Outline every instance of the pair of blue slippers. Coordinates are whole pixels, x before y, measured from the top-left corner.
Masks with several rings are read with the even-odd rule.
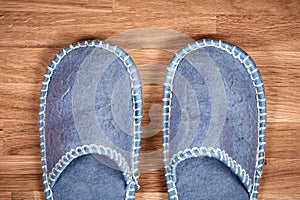
[[[163,88],[162,143],[166,182],[170,199],[190,200],[203,199],[221,200],[230,199],[244,200],[245,199],[258,199],[258,189],[264,161],[264,155],[266,120],[266,103],[262,79],[254,62],[246,53],[236,46],[218,40],[201,40],[188,45],[175,54],[167,69]],[[40,107],[40,133],[43,179],[46,199],[65,200],[78,199],[90,200],[101,199],[110,200],[125,199],[130,200],[135,198],[135,193],[138,188],[139,162],[142,134],[142,86],[138,71],[130,56],[116,46],[103,41],[94,40],[76,43],[65,48],[54,58],[48,68],[42,84]]]

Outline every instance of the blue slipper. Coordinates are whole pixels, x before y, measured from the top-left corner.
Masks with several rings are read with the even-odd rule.
[[[43,177],[46,199],[56,199],[60,200],[75,199],[93,200],[98,199],[134,199],[136,190],[138,186],[138,167],[141,139],[142,101],[142,95],[140,79],[137,69],[131,58],[123,51],[116,46],[105,42],[96,40],[82,42],[70,45],[61,51],[53,60],[49,66],[43,81],[40,104],[40,134]]]
[[[252,59],[241,49],[225,42],[214,40],[200,40],[186,46],[176,54],[168,66],[164,83],[163,100],[163,147],[165,172],[169,195],[169,199],[206,199],[236,199],[240,200],[249,199],[257,199],[259,186],[264,160],[264,155],[266,120],[266,104],[264,90],[261,76]]]

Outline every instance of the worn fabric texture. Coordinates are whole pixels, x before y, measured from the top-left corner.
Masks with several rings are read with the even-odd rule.
[[[213,47],[206,47],[194,51],[188,54],[179,64],[174,79],[172,102],[171,106],[170,129],[170,157],[185,149],[195,147],[212,147],[224,150],[244,168],[252,181],[255,169],[257,142],[258,144],[257,131],[258,115],[255,89],[248,73],[243,65],[231,55],[220,49]],[[176,169],[177,180],[176,185],[179,197],[179,199],[234,199],[249,199],[248,193],[241,182],[225,165],[218,161],[211,158],[191,158],[179,163]]]
[[[54,199],[63,200],[84,199],[84,200],[107,199],[125,199],[125,191],[124,193],[125,184],[122,173],[106,165],[98,160],[104,159],[94,155],[87,155],[78,158],[72,162],[63,172],[61,176],[57,181],[53,188]]]
[[[63,155],[79,146],[92,144],[101,145],[115,150],[123,156],[126,162],[130,164],[132,159],[133,129],[133,117],[130,78],[126,68],[122,61],[114,54],[104,49],[93,47],[87,47],[74,50],[62,59],[54,71],[48,88],[45,124],[46,140],[46,148],[47,166],[49,173]],[[74,160],[61,174],[53,187],[54,199],[124,199],[125,191],[125,185],[122,173],[118,167],[112,162],[106,162],[95,155],[85,155]]]

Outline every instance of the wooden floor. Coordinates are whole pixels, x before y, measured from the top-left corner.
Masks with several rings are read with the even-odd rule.
[[[158,1],[152,0],[147,2],[127,0],[100,0],[75,2],[46,0],[34,1],[0,0],[0,158],[0,200],[44,199],[41,175],[41,168],[39,148],[38,117],[39,95],[42,79],[48,64],[59,50],[71,43],[87,39],[107,39],[127,30],[152,27],[175,31],[185,34],[195,40],[205,38],[221,39],[239,46],[251,55],[259,68],[263,78],[267,97],[268,111],[266,162],[260,189],[260,199],[272,199],[289,200],[300,199],[300,0],[280,1],[258,0],[238,1],[216,0],[211,1],[181,0]],[[155,136],[144,138],[142,156],[161,147],[160,121],[161,85],[165,68],[172,56],[171,52],[155,47],[148,49],[138,49],[129,52],[139,67],[142,78],[145,105],[143,125],[147,133]],[[137,199],[167,199],[162,167],[156,170],[142,172],[140,178],[141,189],[137,193]],[[146,68],[148,63],[156,63],[157,69]],[[154,76],[157,82],[150,83]],[[151,123],[155,128],[149,128]]]

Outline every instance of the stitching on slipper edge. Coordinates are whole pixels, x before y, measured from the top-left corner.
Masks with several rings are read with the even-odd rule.
[[[72,44],[65,48],[57,54],[51,62],[47,69],[42,85],[40,96],[39,126],[40,138],[41,155],[43,178],[44,191],[46,195],[46,200],[50,199],[53,200],[53,194],[51,188],[49,184],[47,173],[46,151],[45,138],[45,116],[46,100],[48,88],[49,83],[54,70],[56,69],[56,67],[65,56],[72,51],[79,48],[90,47],[96,47],[104,49],[109,51],[113,53],[121,60],[122,60],[130,76],[131,84],[131,88],[133,104],[134,117],[134,133],[132,155],[132,179],[126,190],[126,200],[134,199],[135,195],[135,190],[139,188],[138,181],[138,169],[140,149],[142,129],[141,125],[142,115],[142,92],[140,78],[139,74],[135,65],[131,58],[125,52],[115,45],[110,44],[106,42],[97,40],[93,40],[91,41],[85,41]]]
[[[62,157],[55,165],[50,172],[48,176],[49,183],[51,188],[54,186],[57,180],[63,171],[72,161],[81,156],[91,154],[95,154],[102,155],[111,159],[119,168],[121,170],[125,180],[126,184],[129,184],[131,179],[130,174],[130,170],[128,165],[126,161],[122,156],[122,155],[115,150],[111,149],[112,148],[101,146],[103,145],[89,144],[91,145],[87,145],[79,146],[74,149],[72,149],[63,156]]]
[[[249,193],[250,193],[253,185],[249,175],[247,174],[246,170],[231,157],[223,150],[217,148],[207,147],[209,148],[203,147],[194,147],[191,149],[185,149],[184,151],[180,151],[172,157],[172,158],[169,165],[172,178],[175,184],[176,182],[176,168],[179,163],[185,160],[190,158],[205,157],[214,158],[220,161],[226,165],[240,180]]]
[[[266,143],[265,141],[266,119],[266,100],[264,92],[263,83],[259,72],[254,62],[246,52],[235,46],[227,43],[220,40],[208,40],[204,39],[189,44],[174,55],[167,69],[166,76],[164,83],[163,104],[163,115],[162,113],[163,121],[162,125],[163,141],[163,149],[164,161],[165,173],[168,189],[170,199],[178,199],[177,192],[174,181],[172,179],[171,173],[169,167],[168,159],[169,153],[169,135],[171,103],[173,87],[173,81],[177,67],[180,62],[186,55],[195,50],[206,47],[212,46],[220,49],[230,54],[241,62],[246,69],[252,81],[255,88],[257,104],[258,114],[258,142],[256,158],[256,163],[253,181],[253,186],[251,190],[250,199],[255,200],[257,199],[258,193],[259,182],[262,175],[262,169],[264,161],[265,155],[264,148]]]

